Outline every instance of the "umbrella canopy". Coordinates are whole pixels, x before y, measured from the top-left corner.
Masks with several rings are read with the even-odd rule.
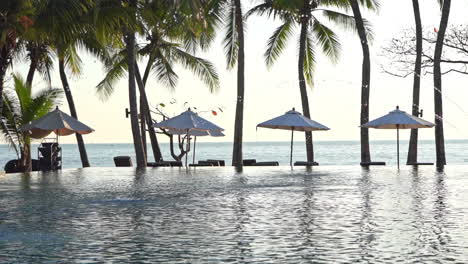
[[[226,136],[221,131],[217,130],[211,130],[207,131],[197,130],[191,129],[193,130],[189,130],[188,135],[191,136],[206,136],[219,137]],[[187,134],[187,130],[182,130],[170,129],[166,132],[173,135],[183,135]]]
[[[95,130],[91,128],[72,117],[61,111],[60,111],[58,107],[53,111],[52,111],[38,119],[31,122],[32,123],[27,124],[20,129],[23,131],[30,131],[31,135],[30,136],[34,138],[40,138],[44,137],[53,132],[60,136],[64,136],[69,135],[75,133],[82,134],[86,134],[90,133]]]
[[[329,130],[329,128],[315,121],[303,116],[302,114],[298,112],[294,109],[285,113],[285,114],[272,119],[261,123],[256,126],[258,127],[262,127],[266,128],[279,129],[299,131],[310,131],[325,130]]]
[[[214,130],[223,131],[224,129],[205,119],[201,117],[197,114],[189,109],[188,110],[175,117],[154,124],[155,127],[166,129],[183,130],[199,130],[203,131]]]
[[[403,111],[399,110],[398,105],[396,109],[381,117],[360,126],[363,127],[381,129],[409,129],[424,128],[428,128],[436,126],[432,123],[417,117],[409,114]]]
[[[397,106],[396,109],[381,117],[364,124],[360,127],[383,129],[397,129],[397,165],[399,169],[399,129],[406,129],[429,128],[436,126],[432,123],[422,119],[415,116],[410,115],[403,111],[399,110],[399,106]]]
[[[290,165],[292,166],[293,141],[293,131],[312,131],[329,130],[329,128],[319,123],[304,116],[293,108],[293,109],[287,112],[283,115],[277,117],[261,123],[256,126],[261,127],[275,129],[291,130],[291,142]]]

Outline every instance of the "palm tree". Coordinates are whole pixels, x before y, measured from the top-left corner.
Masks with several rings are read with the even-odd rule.
[[[242,168],[243,164],[242,144],[243,142],[243,119],[244,107],[245,73],[244,34],[244,20],[242,12],[241,0],[232,0],[227,4],[228,12],[228,19],[226,35],[224,39],[225,50],[227,57],[227,62],[228,68],[233,68],[237,62],[237,94],[235,119],[234,138],[233,146],[232,165],[238,168]]]
[[[138,123],[138,116],[137,99],[135,79],[136,50],[136,43],[135,30],[131,29],[127,27],[125,31],[124,41],[125,41],[127,56],[127,60],[129,96],[129,103],[131,124],[134,146],[136,157],[137,168],[141,168],[146,167],[146,163],[147,161],[144,152],[142,139]],[[128,3],[129,3],[128,8],[133,12],[133,16],[136,18],[137,14],[136,14],[138,6],[137,5],[137,0],[129,0]]]
[[[148,101],[145,88],[151,73],[155,76],[157,80],[172,89],[177,85],[178,74],[174,70],[174,64],[180,64],[185,68],[190,70],[202,80],[212,92],[219,88],[219,79],[213,65],[208,61],[193,55],[188,51],[193,51],[200,47],[204,48],[211,39],[213,27],[203,27],[204,31],[198,29],[200,22],[187,19],[187,15],[182,14],[183,10],[155,1],[141,7],[148,12],[142,12],[141,17],[145,23],[144,37],[148,42],[137,46],[137,58],[147,58],[147,62],[143,72],[139,70],[138,63],[135,64],[135,75],[140,94],[140,116],[143,124],[146,121],[153,148],[153,154],[157,162],[162,159],[154,130]],[[127,60],[127,53],[119,49],[112,49],[112,59],[104,61],[107,71],[106,77],[96,86],[98,93],[104,100],[113,93],[115,82],[122,77],[128,69]],[[146,132],[142,128],[142,133]]]
[[[413,0],[413,9],[415,21],[416,37],[416,56],[414,68],[413,90],[412,111],[412,116],[419,116],[420,82],[421,77],[422,45],[422,27],[420,9],[418,0]],[[418,129],[412,129],[411,131],[409,145],[407,160],[407,164],[416,163],[417,159],[418,135]]]
[[[365,26],[366,22],[362,17],[360,9],[358,0],[349,0],[353,13],[355,19],[356,25],[362,48],[363,54],[362,74],[361,97],[361,110],[360,123],[363,124],[367,123],[369,120],[369,108],[370,86],[370,74],[371,72],[370,55],[367,34],[371,33],[367,31]],[[369,163],[371,160],[369,145],[369,135],[368,128],[361,127],[360,142],[361,140],[361,163]],[[360,0],[362,4],[366,4],[366,7],[370,9],[374,9],[378,8],[378,4],[375,0],[369,1],[364,1]]]
[[[448,25],[448,21],[450,12],[451,0],[443,0],[442,9],[442,14],[435,47],[434,56],[434,96],[435,118],[435,133],[436,155],[436,164],[437,168],[442,169],[446,163],[444,140],[443,119],[442,91],[442,86],[441,67],[440,67],[442,52],[444,41],[445,33]]]
[[[313,0],[266,0],[249,11],[247,15],[256,14],[278,18],[282,21],[282,25],[277,28],[269,39],[267,45],[267,49],[264,55],[267,66],[272,66],[282,52],[285,48],[288,40],[291,36],[295,26],[300,26],[298,66],[298,77],[301,96],[302,107],[304,116],[310,118],[309,102],[307,92],[307,84],[313,87],[313,74],[316,60],[315,56],[316,44],[320,46],[325,55],[335,63],[338,59],[341,46],[337,36],[332,29],[321,22],[321,18],[325,18],[336,25],[349,29],[355,29],[355,21],[353,17],[343,13],[327,9],[326,7],[342,8],[343,9],[349,8],[349,4],[347,1],[335,0],[325,0],[321,1]],[[312,134],[311,132],[306,132],[306,139],[307,161],[314,161]]]
[[[11,64],[13,56],[18,44],[18,36],[27,30],[29,26],[31,26],[32,21],[29,19],[28,15],[30,15],[32,8],[32,4],[30,0],[2,0],[0,3],[0,97],[2,96],[5,80],[7,70]],[[0,99],[0,114],[2,111],[3,101]]]
[[[4,107],[2,111],[2,117],[0,129],[6,140],[17,149],[20,149],[20,164],[24,171],[31,171],[31,139],[28,132],[21,132],[20,127],[27,124],[32,121],[37,119],[44,115],[53,109],[62,94],[62,90],[55,88],[51,88],[43,90],[35,94],[32,93],[31,86],[26,83],[19,75],[13,75],[14,85],[14,89],[3,94],[3,99]]]

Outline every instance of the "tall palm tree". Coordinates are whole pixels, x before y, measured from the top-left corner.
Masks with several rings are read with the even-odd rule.
[[[237,94],[235,119],[234,136],[232,161],[232,165],[238,168],[242,168],[243,164],[243,155],[242,151],[243,135],[243,124],[244,104],[245,82],[245,64],[244,41],[244,20],[242,12],[241,0],[232,0],[227,2],[228,14],[227,20],[228,19],[226,35],[224,39],[225,50],[227,57],[227,62],[228,68],[233,68],[237,62]]]
[[[267,66],[272,66],[282,52],[285,48],[288,40],[292,36],[295,25],[300,27],[298,59],[298,73],[299,87],[301,95],[302,108],[304,116],[310,118],[309,102],[307,92],[307,84],[313,87],[313,76],[316,59],[316,45],[320,46],[325,55],[335,63],[338,59],[341,46],[335,32],[321,21],[324,18],[338,26],[355,30],[355,21],[353,17],[337,11],[326,9],[330,7],[345,9],[349,8],[349,2],[340,0],[265,0],[260,4],[248,11],[248,15],[255,14],[278,18],[282,21],[282,25],[277,28],[269,39],[267,45],[267,49],[264,55]],[[308,161],[314,161],[313,145],[311,132],[306,132],[306,148]]]
[[[32,22],[28,17],[31,13],[32,9],[32,2],[29,0],[2,0],[0,3],[0,98],[1,98],[3,92],[6,74],[7,71],[12,62],[13,56],[18,44],[18,36],[20,35],[28,29]],[[2,111],[3,100],[0,100],[0,114]]]
[[[413,88],[412,111],[412,115],[417,116],[419,115],[420,83],[421,76],[422,48],[423,48],[422,41],[422,25],[419,4],[419,0],[412,0],[415,22],[416,44],[416,56],[414,68]],[[418,129],[412,129],[411,131],[409,145],[407,160],[407,164],[416,163],[418,154]]]
[[[365,23],[367,22],[362,18],[358,0],[349,0],[355,20],[357,29],[361,44],[363,55],[362,73],[361,96],[361,108],[360,123],[365,125],[369,120],[369,109],[370,87],[370,74],[371,72],[370,55],[367,35],[371,32],[366,31]],[[369,163],[371,159],[369,144],[369,135],[368,128],[361,127],[360,139],[361,145],[361,163]],[[365,4],[368,9],[374,9],[378,8],[378,2],[374,0],[359,0],[361,4]]]
[[[6,140],[17,149],[21,149],[20,162],[21,168],[25,171],[31,171],[31,139],[28,132],[21,132],[20,127],[27,124],[32,121],[37,119],[49,112],[54,108],[62,94],[61,89],[53,88],[45,89],[33,95],[31,86],[24,81],[19,75],[13,75],[14,85],[14,89],[3,94],[3,99],[4,107],[2,110],[2,120],[0,128]]]
[[[442,168],[446,165],[445,148],[444,141],[443,118],[442,91],[441,61],[442,52],[444,41],[445,33],[448,25],[448,21],[450,12],[451,0],[443,0],[442,9],[442,14],[438,31],[434,54],[434,96],[435,118],[435,133],[436,155],[436,165],[438,168]]]

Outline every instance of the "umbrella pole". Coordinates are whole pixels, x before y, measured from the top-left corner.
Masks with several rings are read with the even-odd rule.
[[[292,128],[291,131],[291,145],[290,150],[291,148],[290,157],[290,165],[292,168],[292,163],[293,147],[293,138],[294,128]]]
[[[194,137],[194,143],[193,158],[193,164],[195,164],[195,160],[196,150],[196,141],[197,137],[195,135]]]
[[[397,166],[399,170],[399,125],[397,125]]]

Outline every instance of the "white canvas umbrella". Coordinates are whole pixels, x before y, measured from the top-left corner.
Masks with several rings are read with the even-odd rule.
[[[197,136],[196,133],[203,132],[211,134],[221,133],[224,129],[205,119],[201,117],[196,113],[190,110],[190,108],[184,112],[179,115],[174,117],[155,124],[153,126],[160,128],[174,131],[178,133],[186,134],[189,139],[190,135]],[[186,157],[186,166],[187,164],[187,155]],[[187,144],[189,144],[188,139],[187,140]]]
[[[95,130],[93,129],[65,113],[61,111],[57,108],[38,119],[33,121],[26,125],[21,128],[22,131],[30,131],[30,136],[33,138],[42,138],[53,132],[58,136],[65,136],[70,135],[74,133],[82,134],[86,134],[90,133]]]
[[[429,128],[436,126],[432,123],[412,115],[400,110],[397,105],[396,109],[381,117],[364,124],[360,126],[363,127],[381,129],[397,129],[397,165],[399,169],[399,129],[406,129]]]
[[[329,128],[315,121],[303,116],[302,114],[298,112],[293,108],[292,110],[285,113],[285,114],[272,119],[261,123],[256,126],[261,127],[275,129],[291,130],[291,142],[290,165],[292,166],[293,141],[293,135],[294,131],[310,131],[329,130]]]

